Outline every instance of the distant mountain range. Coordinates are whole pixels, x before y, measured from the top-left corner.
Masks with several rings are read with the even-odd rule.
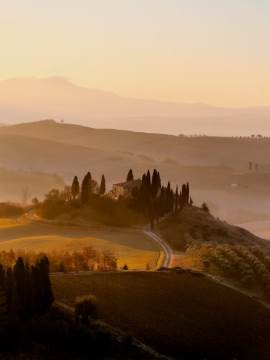
[[[61,77],[53,77],[44,79],[32,78],[20,78],[0,81],[0,124],[10,124],[33,121],[50,118],[61,120],[65,122],[100,128],[109,128],[161,133],[178,134],[239,135],[247,135],[261,133],[270,136],[270,107],[232,108],[225,108],[209,106],[204,104],[189,104],[130,98],[116,95],[112,93],[78,86]]]

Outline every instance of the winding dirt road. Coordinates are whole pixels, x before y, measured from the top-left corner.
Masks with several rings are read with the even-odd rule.
[[[146,235],[159,244],[159,245],[164,253],[164,257],[162,263],[158,266],[161,267],[170,268],[171,266],[173,254],[173,250],[171,248],[159,235],[152,231],[148,229],[144,229],[143,231],[145,235]]]

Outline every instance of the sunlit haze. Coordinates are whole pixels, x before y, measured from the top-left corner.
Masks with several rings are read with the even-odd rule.
[[[23,77],[37,77],[64,76],[78,85],[112,91],[118,94],[127,96],[185,102],[197,102],[223,106],[245,106],[270,105],[270,49],[269,42],[270,24],[269,20],[270,2],[266,0],[257,1],[229,0],[109,0],[45,0],[11,0],[2,3],[0,15],[1,29],[0,35],[1,55],[0,79]]]

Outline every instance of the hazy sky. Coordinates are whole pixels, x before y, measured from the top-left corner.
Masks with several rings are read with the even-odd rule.
[[[175,100],[187,102],[206,102],[211,104],[239,106],[244,105],[270,105],[270,0],[28,0],[1,1],[0,22],[0,54],[1,58],[0,79],[29,76],[47,77],[57,75],[67,77],[78,84],[99,88],[130,96]]]

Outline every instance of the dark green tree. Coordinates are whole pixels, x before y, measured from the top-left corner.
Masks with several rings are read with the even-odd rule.
[[[27,293],[28,289],[26,287],[26,274],[25,265],[23,260],[20,256],[17,260],[13,270],[14,276],[15,293],[14,295],[16,312],[20,317],[24,317],[27,299]]]
[[[77,198],[80,192],[80,185],[78,179],[78,178],[76,175],[73,180],[72,186],[71,189],[72,196],[74,200]]]
[[[105,194],[106,190],[106,182],[105,177],[106,176],[102,175],[100,186],[100,190],[99,191],[100,195],[101,195]]]
[[[130,169],[127,175],[126,181],[129,182],[129,181],[133,181],[134,179],[133,173],[132,169]]]
[[[0,264],[0,288],[3,287],[1,288],[5,287],[5,276],[6,274],[3,266]]]
[[[9,267],[7,270],[6,277],[5,287],[6,291],[7,301],[7,307],[8,313],[12,313],[14,309],[15,295],[15,288],[13,272],[12,268]]]
[[[179,208],[179,194],[178,185],[176,188],[174,203],[174,209],[175,213],[177,213]]]
[[[155,168],[152,175],[152,180],[151,187],[152,191],[150,192],[153,194],[151,194],[153,198],[156,198],[159,193],[161,186],[160,176],[157,170]]]
[[[54,299],[49,274],[49,261],[46,255],[39,260],[37,261],[36,265],[37,271],[38,269],[40,283],[39,286],[39,291],[40,291],[38,299],[39,303],[39,312],[42,313],[46,313],[49,309]]]
[[[86,204],[89,202],[91,194],[91,184],[92,180],[90,172],[88,172],[85,176],[82,182],[81,191],[81,200],[82,204]]]

